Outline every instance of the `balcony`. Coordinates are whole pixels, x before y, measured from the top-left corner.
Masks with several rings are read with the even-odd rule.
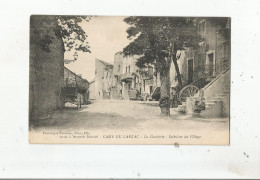
[[[133,80],[133,76],[132,75],[128,73],[125,73],[121,75],[121,81],[126,82],[131,82]]]

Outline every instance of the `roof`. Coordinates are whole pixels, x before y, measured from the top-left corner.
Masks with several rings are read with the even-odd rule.
[[[113,68],[113,64],[111,64],[102,60],[96,59],[96,61],[98,61],[102,63],[106,66],[112,66]]]
[[[76,76],[81,79],[87,82],[88,83],[89,83],[88,80],[85,79],[81,77],[75,73],[71,71],[71,70],[64,66],[64,70],[65,69],[69,71]]]
[[[95,79],[94,79],[89,82],[90,84],[95,82]]]

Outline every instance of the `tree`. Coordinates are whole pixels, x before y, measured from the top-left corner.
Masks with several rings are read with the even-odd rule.
[[[31,18],[31,24],[35,24],[34,25],[33,33],[37,34],[36,38],[35,39],[31,39],[31,42],[35,42],[39,43],[44,51],[49,52],[51,52],[50,51],[49,47],[52,42],[53,36],[50,32],[50,28],[42,28],[45,26],[41,24],[45,22],[44,21],[53,23],[52,29],[55,33],[55,36],[62,39],[64,43],[64,51],[71,51],[72,49],[78,51],[89,52],[90,54],[90,46],[89,46],[87,41],[86,40],[88,36],[87,36],[85,32],[80,25],[83,21],[88,21],[92,18],[89,16],[48,16],[42,17],[44,16],[33,15]],[[38,21],[41,17],[42,21]]]
[[[77,51],[90,52],[87,40],[87,36],[81,26],[84,21],[89,21],[90,17],[80,16],[55,16],[33,15],[30,18],[30,91],[30,122],[38,122],[36,121],[41,115],[48,114],[55,109],[62,108],[64,104],[61,97],[61,87],[63,86],[64,76],[64,52],[73,50]]]
[[[124,55],[139,55],[140,57],[137,62],[136,65],[141,68],[151,64],[155,65],[155,70],[160,73],[161,87],[161,95],[159,103],[161,110],[161,115],[170,116],[170,70],[171,62],[175,63],[174,64],[177,75],[177,77],[180,88],[182,87],[182,81],[181,76],[177,62],[177,51],[186,49],[188,47],[197,46],[200,39],[200,37],[197,32],[196,23],[196,18],[174,17],[128,17],[123,20],[131,26],[127,30],[128,38],[133,40],[124,49]]]

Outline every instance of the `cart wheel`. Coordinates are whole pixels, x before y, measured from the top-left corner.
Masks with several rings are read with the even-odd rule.
[[[193,96],[197,93],[198,93],[199,89],[195,86],[193,85],[189,85],[185,87],[180,91],[179,96],[179,100],[182,102],[186,102],[186,98],[188,97],[192,97]]]

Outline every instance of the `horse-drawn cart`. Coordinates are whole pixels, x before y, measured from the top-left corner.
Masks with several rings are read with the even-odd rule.
[[[170,107],[174,108],[178,108],[178,111],[185,112],[186,112],[187,108],[187,100],[189,101],[188,104],[188,106],[192,108],[194,111],[199,112],[202,110],[205,110],[205,106],[203,98],[203,94],[200,94],[203,92],[199,92],[200,90],[196,86],[192,85],[188,85],[186,86],[185,86],[180,90],[175,93],[172,93],[170,99]],[[160,87],[157,87],[154,91],[153,95],[152,96],[153,99],[158,100],[160,99]],[[195,102],[190,102],[193,101]]]
[[[171,95],[177,97],[174,99],[179,101],[179,103],[184,102],[185,102],[187,97],[191,97],[198,93],[199,91],[199,90],[196,86],[192,85],[188,85],[184,87],[183,87],[180,91],[176,92],[176,94]],[[152,95],[152,99],[157,100],[161,99],[160,98],[160,87],[156,87]]]
[[[81,107],[81,96],[77,87],[62,87],[61,90],[61,97],[64,104],[67,102],[69,102],[73,104],[76,104],[77,105],[77,109],[80,109]]]

